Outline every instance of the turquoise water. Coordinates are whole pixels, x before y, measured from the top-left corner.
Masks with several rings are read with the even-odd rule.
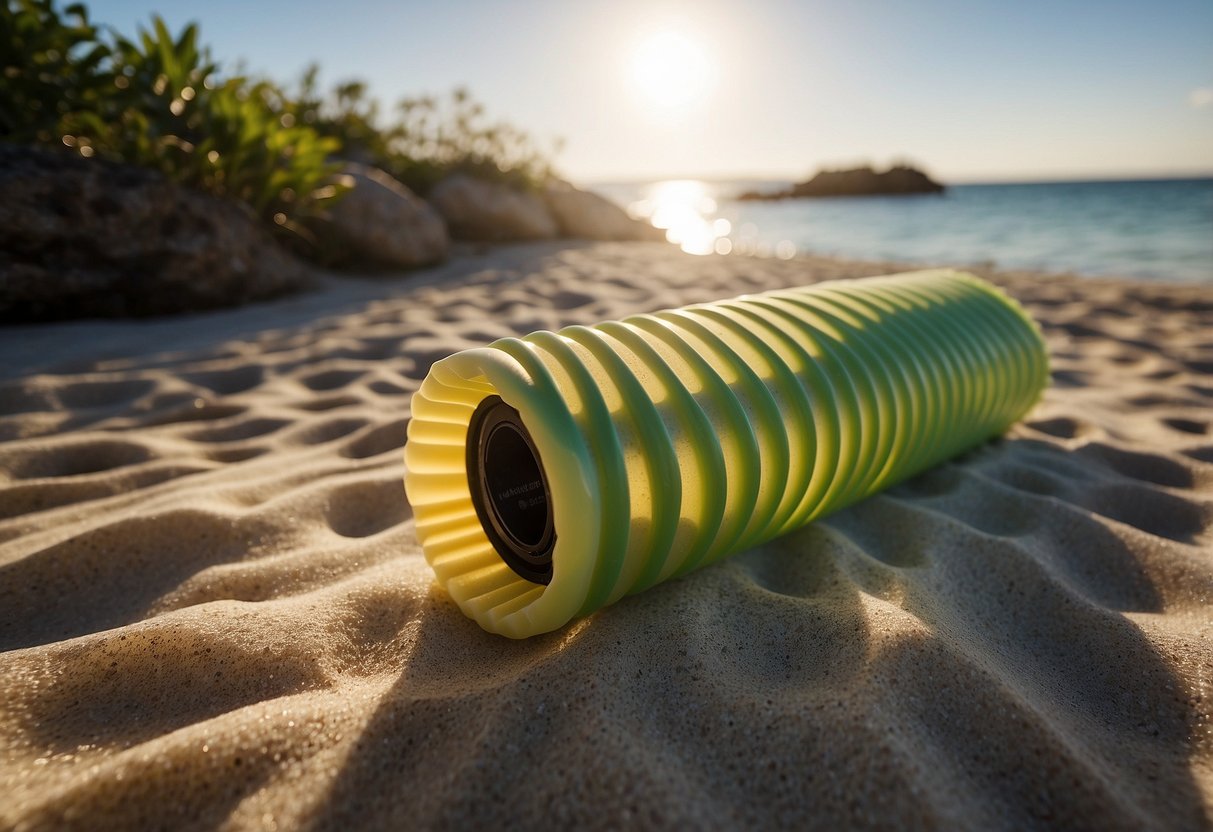
[[[745,190],[776,190],[789,184],[781,182],[675,180],[600,185],[595,189],[668,231],[670,238],[692,253],[735,252],[790,256],[797,252],[924,263],[971,264],[992,262],[1002,267],[1213,283],[1213,179],[978,185],[956,185],[940,196],[807,199],[772,202],[739,202],[732,198]]]

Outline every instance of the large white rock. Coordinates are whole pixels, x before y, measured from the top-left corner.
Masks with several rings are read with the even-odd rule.
[[[635,220],[616,204],[597,194],[579,189],[569,183],[557,180],[545,186],[543,193],[545,201],[563,236],[592,240],[615,241],[640,240],[665,240],[664,233],[648,223]]]
[[[441,180],[429,194],[429,200],[446,221],[452,236],[461,239],[483,241],[516,241],[550,239],[556,237],[559,230],[543,199],[531,192],[513,189],[505,185],[471,177],[463,174],[454,174]]]
[[[445,224],[435,209],[390,175],[377,168],[350,163],[341,171],[346,183],[354,185],[329,210],[323,233],[332,259],[339,265],[372,265],[384,267],[411,268],[431,264],[446,258],[449,247],[449,238]]]

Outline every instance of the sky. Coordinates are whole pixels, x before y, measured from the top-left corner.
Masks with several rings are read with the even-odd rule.
[[[564,139],[556,167],[578,183],[679,177],[800,179],[821,167],[911,160],[947,183],[1213,175],[1213,4],[1210,0],[1141,2],[1045,0],[884,0],[757,0],[729,3],[712,0],[469,0],[465,2],[262,0],[200,4],[173,0],[106,0],[89,4],[92,18],[128,34],[159,12],[174,30],[196,20],[215,58],[285,82],[295,79],[309,62],[319,61],[325,83],[361,78],[384,103],[467,85],[493,116],[510,121],[544,142]]]

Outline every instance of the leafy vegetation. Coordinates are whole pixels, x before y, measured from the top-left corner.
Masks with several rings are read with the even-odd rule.
[[[70,20],[59,17],[50,0],[18,2],[0,0],[0,126],[0,136],[27,143],[50,143],[58,140],[60,120],[70,113],[92,109],[109,92],[110,82],[103,68],[109,57],[109,49],[99,41],[97,30],[89,23],[86,7],[78,4],[67,7],[65,14]]]
[[[378,165],[423,194],[446,174],[457,170],[519,186],[535,186],[552,175],[546,156],[528,134],[505,123],[487,123],[484,108],[460,88],[445,102],[429,97],[400,101],[391,120],[383,126],[379,105],[361,81],[344,82],[325,95],[318,91],[318,67],[309,68],[293,92],[264,79],[224,76],[206,48],[199,45],[197,25],[186,26],[175,38],[158,16],[132,40],[91,24],[84,4],[69,5],[60,14],[53,0],[0,0],[0,140],[62,146],[86,156],[106,157],[157,169],[176,181],[244,202],[270,223],[297,232],[341,191],[333,159],[340,156]]]
[[[309,66],[287,104],[287,111],[298,122],[313,127],[322,135],[338,139],[349,157],[362,159],[381,168],[423,195],[440,179],[455,171],[521,188],[535,188],[555,175],[548,159],[562,148],[557,140],[547,152],[530,135],[506,122],[488,122],[484,106],[473,99],[467,88],[456,88],[446,100],[430,96],[403,99],[396,104],[392,118],[384,124],[377,99],[370,97],[365,82],[353,81],[337,84],[326,97],[318,93],[318,65]]]
[[[0,87],[0,137],[16,142],[65,145],[86,157],[107,157],[159,170],[177,182],[242,201],[267,220],[289,229],[339,192],[331,179],[338,167],[327,160],[341,145],[305,126],[286,125],[278,114],[280,94],[271,83],[238,77],[221,80],[207,50],[198,46],[196,25],[187,26],[175,39],[159,17],[133,41],[116,34],[104,35],[88,21],[87,9],[81,4],[68,6],[61,17],[51,0],[0,0],[0,59],[5,81]]]

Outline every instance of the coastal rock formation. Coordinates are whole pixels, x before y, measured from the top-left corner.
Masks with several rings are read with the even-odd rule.
[[[940,193],[945,190],[944,186],[930,178],[926,173],[910,166],[896,165],[881,173],[868,166],[846,170],[821,170],[811,179],[795,184],[789,189],[773,193],[747,192],[739,196],[740,200],[773,200],[798,197],[815,197],[922,194]]]
[[[350,162],[343,168],[342,176],[352,189],[341,196],[323,218],[308,225],[317,236],[322,259],[331,265],[345,267],[413,268],[445,260],[449,247],[449,238],[442,218],[435,209],[390,175],[380,169]]]
[[[138,316],[175,313],[235,305],[296,290],[308,282],[309,272],[275,244],[253,215],[242,206],[178,186],[154,171],[22,147],[0,145],[0,321],[21,322],[64,318]]]
[[[502,184],[478,179],[462,174],[453,174],[440,181],[429,194],[429,200],[446,221],[451,235],[457,239],[494,242],[552,239],[558,235],[559,230],[543,199],[534,193],[514,189]]]
[[[622,208],[600,195],[579,189],[565,181],[557,180],[545,186],[543,197],[563,237],[608,241],[665,240],[664,232],[647,223],[632,219]]]

